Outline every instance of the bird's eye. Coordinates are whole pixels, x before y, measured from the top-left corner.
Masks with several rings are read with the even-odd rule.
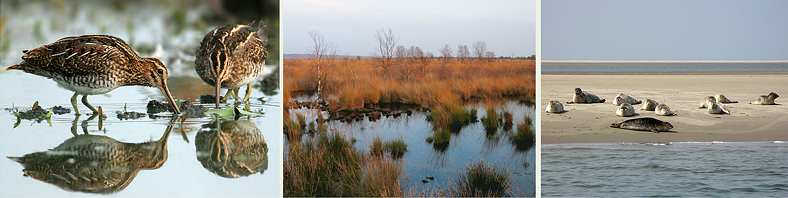
[[[161,69],[159,69],[157,70],[158,74],[163,74],[163,70]]]

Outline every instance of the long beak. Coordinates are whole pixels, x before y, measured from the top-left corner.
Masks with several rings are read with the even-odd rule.
[[[173,113],[177,114],[181,114],[180,113],[179,107],[175,104],[174,100],[171,95],[166,84],[163,84],[163,86],[159,88],[165,96],[169,103],[173,108],[175,112]]]

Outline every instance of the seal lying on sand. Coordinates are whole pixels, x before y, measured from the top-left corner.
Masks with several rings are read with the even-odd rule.
[[[656,115],[670,116],[677,115],[671,112],[669,107],[665,104],[660,104],[655,107],[655,111]]]
[[[635,110],[633,106],[627,103],[623,103],[618,107],[616,111],[616,115],[623,117],[627,117],[632,116],[635,114]]]
[[[641,100],[637,100],[633,97],[627,94],[623,93],[619,93],[614,100],[614,105],[618,106],[622,104],[624,102],[634,105],[635,104],[639,104],[643,102]]]
[[[559,101],[550,101],[547,106],[545,110],[548,113],[562,113],[564,112],[564,108],[562,103]]]
[[[616,128],[645,131],[650,131],[656,133],[663,131],[668,131],[674,127],[668,122],[664,122],[660,120],[653,118],[648,117],[646,118],[640,118],[627,120],[623,122],[619,123],[612,123],[609,127]]]
[[[780,96],[773,92],[772,92],[768,95],[762,95],[757,98],[749,103],[749,104],[762,105],[775,105],[774,100]]]
[[[700,102],[699,107],[700,108],[708,108],[712,104],[716,103],[716,99],[712,96],[707,96],[707,97],[703,99],[704,100]]]
[[[574,94],[573,101],[571,102],[567,102],[568,104],[575,103],[604,103],[606,99],[600,99],[597,95],[589,93],[590,92],[584,91],[583,91],[579,88],[575,88],[575,92]]]
[[[717,102],[713,103],[708,107],[708,113],[713,114],[730,114],[730,113],[724,105],[724,104]]]
[[[654,100],[648,99],[647,99],[643,106],[640,110],[651,111],[655,111],[655,109],[656,107],[659,103]]]
[[[738,101],[733,101],[724,96],[725,95],[720,94],[716,94],[714,97],[717,102],[724,103],[738,103]]]

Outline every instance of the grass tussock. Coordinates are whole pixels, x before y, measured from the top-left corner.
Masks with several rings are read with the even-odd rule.
[[[339,197],[343,196],[364,197],[374,196],[379,197],[403,196],[398,178],[402,172],[401,165],[389,158],[374,158],[355,149],[351,140],[337,133],[318,134],[315,138],[305,140],[298,144],[291,144],[284,163],[284,196],[291,197]]]
[[[398,158],[402,157],[407,151],[407,145],[402,138],[400,138],[385,143],[384,147],[393,157]]]
[[[481,162],[472,164],[467,168],[463,170],[461,174],[454,182],[457,189],[456,190],[454,196],[461,197],[499,197],[504,196],[507,190],[512,185],[512,181],[509,177],[508,173],[505,169],[497,167],[497,165],[489,166]]]
[[[387,153],[396,159],[401,158],[407,151],[407,145],[402,138],[397,139],[388,141],[384,143],[378,136],[372,142],[370,146],[370,153],[374,156],[381,156]]]
[[[500,120],[499,122],[500,117],[495,108],[490,107],[486,109],[486,113],[487,115],[481,119],[486,131],[489,133],[490,132],[495,132],[499,128]]]
[[[518,150],[527,150],[531,148],[535,143],[535,134],[534,130],[532,126],[532,119],[526,115],[523,123],[517,124],[517,129],[515,133],[508,135],[511,142],[515,145]]]

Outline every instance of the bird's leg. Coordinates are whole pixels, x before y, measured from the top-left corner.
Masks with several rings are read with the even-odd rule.
[[[243,101],[244,102],[248,101],[250,97],[250,95],[252,91],[251,84],[248,84],[247,87],[246,94]]]
[[[82,99],[82,103],[86,106],[93,111],[93,114],[98,114],[98,110],[88,103],[87,96],[89,95],[83,95]]]
[[[238,93],[240,88],[237,88],[233,89],[233,91],[234,97],[237,103],[238,100]]]
[[[232,93],[232,89],[228,89],[224,97],[225,99],[229,99],[229,97]]]
[[[75,92],[73,96],[71,98],[71,103],[74,110],[77,116],[81,114],[80,113],[78,109],[77,102],[77,98],[78,94]]]

